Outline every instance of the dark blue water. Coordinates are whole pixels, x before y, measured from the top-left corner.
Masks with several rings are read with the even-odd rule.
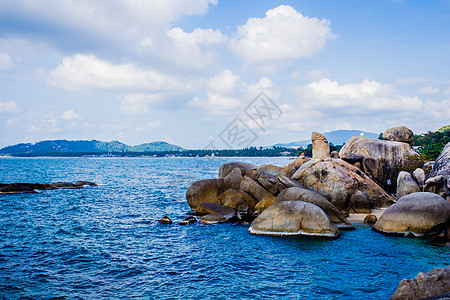
[[[247,299],[276,298],[301,299],[388,299],[396,289],[403,278],[410,278],[434,268],[448,266],[450,261],[450,248],[425,244],[423,240],[389,237],[374,232],[367,226],[361,225],[354,231],[346,231],[338,240],[252,236],[247,231],[248,227],[228,224],[212,226],[195,225],[187,226],[158,224],[154,221],[165,215],[178,222],[189,210],[185,197],[186,188],[195,180],[217,177],[218,166],[233,159],[219,158],[78,159],[25,159],[1,158],[0,163],[0,182],[48,182],[87,180],[97,182],[99,186],[76,190],[41,191],[37,194],[0,195],[0,299],[7,299],[203,299]],[[240,160],[257,164],[270,163],[281,165],[289,161],[284,158],[249,158]]]

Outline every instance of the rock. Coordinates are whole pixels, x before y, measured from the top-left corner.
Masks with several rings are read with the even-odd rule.
[[[392,170],[396,167],[402,166],[408,158],[418,155],[409,144],[400,142],[388,141],[358,137],[351,137],[341,149],[339,153],[340,157],[344,159],[352,155],[351,154],[363,156],[362,171],[384,188],[386,187],[386,178],[390,178]]]
[[[333,204],[338,210],[347,210],[350,198],[355,192],[360,191],[367,195],[370,202],[370,207],[375,208],[381,206],[386,207],[393,203],[393,198],[387,194],[384,190],[371,179],[357,168],[340,159],[335,159],[329,158],[323,161],[319,160],[311,160],[300,167],[292,177],[293,179],[298,180],[308,189],[317,193],[323,196]]]
[[[419,192],[404,196],[398,200],[395,204],[389,207],[380,217],[374,226],[373,229],[382,233],[391,234],[395,234],[407,236],[422,236],[435,234],[442,230],[446,223],[450,221],[450,203],[438,195],[426,192]]]
[[[241,183],[240,190],[245,192],[255,199],[257,202],[254,209],[255,213],[260,213],[274,202],[275,196],[267,190],[256,181],[247,176],[246,175]]]
[[[75,184],[75,186],[83,186],[83,187],[87,185],[88,186],[94,186],[92,187],[99,186],[96,183],[88,181],[77,181]]]
[[[249,229],[250,234],[283,236],[286,235],[301,235],[316,236],[336,238],[340,236],[340,232],[334,224],[323,211],[316,205],[300,201],[281,201],[269,207],[254,220]]]
[[[364,223],[372,225],[376,223],[377,222],[377,218],[376,216],[372,214],[368,214],[364,219]]]
[[[357,192],[351,195],[349,201],[348,205],[348,209],[349,213],[364,214],[370,214],[371,212],[371,204],[369,199],[367,195],[364,193],[358,190]]]
[[[445,177],[447,180],[449,190],[450,188],[450,142],[448,143],[447,143],[440,155],[436,158],[434,165],[432,169],[429,177],[433,177],[441,175]]]
[[[243,177],[246,173],[246,170],[256,168],[256,166],[252,164],[240,162],[229,162],[231,163],[226,163],[221,166],[219,170],[219,178],[223,178],[227,176],[233,169],[238,168],[241,170],[241,174]]]
[[[340,158],[339,153],[337,151],[333,151],[330,153],[330,157],[332,158],[336,158],[336,159]]]
[[[214,203],[202,203],[197,207],[196,214],[198,215],[217,214],[221,215],[227,220],[235,216],[236,215],[235,210],[227,206],[221,205]]]
[[[7,194],[26,193],[37,193],[35,190],[27,186],[15,183],[11,183],[13,184],[8,184],[1,187],[0,189],[0,193]]]
[[[302,165],[311,159],[309,157],[301,156],[299,157],[289,164],[288,163],[288,167],[289,167],[295,171]]]
[[[227,221],[225,217],[219,214],[209,214],[204,216],[200,219],[199,223],[206,225],[211,225],[224,223]]]
[[[312,144],[312,153],[313,159],[324,159],[330,157],[330,148],[327,139],[321,134],[316,132],[312,132],[311,136]]]
[[[270,174],[258,171],[254,173],[252,179],[256,180],[260,184],[267,190],[272,194],[276,196],[280,191],[285,189],[285,186],[274,176]]]
[[[353,153],[347,153],[345,157],[339,157],[343,160],[348,163],[352,165],[356,165],[354,164],[358,163],[362,164],[364,158],[365,157],[361,155],[357,155]]]
[[[171,224],[173,223],[171,219],[167,216],[165,216],[159,220],[157,221],[161,224]]]
[[[262,165],[259,167],[255,169],[261,172],[267,173],[274,176],[281,175],[279,174],[284,175],[288,177],[291,177],[294,173],[294,171],[289,167],[282,167],[271,165]]]
[[[445,198],[449,195],[448,183],[446,178],[442,175],[440,175],[430,178],[425,182],[424,191],[437,194]]]
[[[228,186],[232,188],[239,189],[241,181],[243,180],[243,175],[242,177],[241,169],[237,168],[234,168],[228,175],[224,177],[225,183]]]
[[[425,183],[426,179],[426,175],[424,170],[420,168],[417,168],[412,174],[414,178],[418,184],[421,191],[423,191],[423,190]]]
[[[186,217],[178,223],[180,224],[178,225],[189,225],[193,224],[197,222],[197,219],[195,217],[191,216],[188,216]]]
[[[413,193],[420,192],[420,190],[419,186],[415,180],[413,178],[410,173],[403,171],[401,171],[398,176],[397,181],[397,193],[396,191],[397,198],[400,198],[406,195]]]
[[[400,283],[398,288],[390,299],[391,300],[423,299],[424,298],[431,297],[431,299],[450,299],[450,266],[445,268],[438,268],[424,274],[420,272],[415,278],[409,280],[403,279]],[[443,294],[448,296],[436,297],[432,297]]]
[[[195,182],[190,185],[186,192],[186,197],[191,209],[195,211],[200,203],[213,203],[219,195],[226,191],[229,187],[224,179],[220,178],[221,179],[210,179],[200,180]]]
[[[280,174],[280,175],[277,176],[277,178],[286,188],[295,187],[301,188],[305,189],[305,188],[302,184],[295,180],[291,178]]]
[[[76,189],[84,187],[81,185],[76,185],[72,183],[68,182],[54,182],[56,183],[51,183],[50,186],[56,189]]]
[[[338,209],[325,198],[318,194],[309,190],[296,187],[292,187],[284,190],[279,194],[275,200],[275,203],[286,201],[302,201],[315,204],[321,208],[328,216],[332,222],[338,226],[338,228],[354,228],[351,224]]]
[[[247,215],[251,215],[253,212],[253,210],[250,210],[250,208],[247,202],[240,198],[229,198],[224,204],[225,207],[228,207],[234,210],[238,219],[241,219]]]
[[[245,192],[237,189],[230,188],[220,195],[216,199],[215,203],[223,205],[230,199],[234,198],[235,199],[241,199],[245,201],[249,206],[252,211],[257,203],[255,199]]]
[[[404,126],[398,126],[396,127],[390,128],[386,130],[385,131],[382,136],[384,140],[391,141],[403,142],[408,143],[412,142],[414,139],[414,135],[412,131],[408,128]]]

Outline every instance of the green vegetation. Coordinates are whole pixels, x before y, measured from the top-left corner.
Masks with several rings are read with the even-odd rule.
[[[430,132],[423,134],[414,136],[414,140],[412,143],[413,146],[419,146],[417,152],[422,155],[432,160],[436,159],[437,157],[442,151],[445,145],[450,142],[450,124],[441,128],[435,132]]]

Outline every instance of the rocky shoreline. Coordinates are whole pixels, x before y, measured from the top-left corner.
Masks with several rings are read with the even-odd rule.
[[[37,190],[44,190],[67,189],[76,189],[83,188],[86,186],[98,186],[94,183],[89,181],[78,181],[74,183],[66,182],[56,182],[47,184],[33,183],[11,183],[7,184],[3,183],[0,183],[0,194],[9,194],[30,193],[37,193],[36,189]]]

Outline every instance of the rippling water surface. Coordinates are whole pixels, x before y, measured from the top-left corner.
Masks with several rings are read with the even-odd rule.
[[[423,240],[383,236],[360,224],[355,231],[345,231],[338,240],[252,236],[247,231],[247,226],[225,224],[212,226],[195,225],[183,226],[176,224],[190,210],[184,195],[188,187],[195,180],[216,177],[221,164],[234,160],[229,158],[111,158],[105,159],[15,158],[1,158],[0,163],[0,182],[46,182],[87,180],[96,182],[100,186],[74,190],[41,191],[37,194],[0,195],[0,299],[94,299],[98,298],[127,299],[259,299],[266,298],[313,299],[388,299],[396,289],[403,278],[410,278],[434,268],[447,266],[450,260],[449,248],[427,245]],[[242,158],[238,160],[257,164],[268,163],[279,165],[289,162],[286,158]],[[160,225],[154,221],[165,215],[175,221],[173,225]]]

